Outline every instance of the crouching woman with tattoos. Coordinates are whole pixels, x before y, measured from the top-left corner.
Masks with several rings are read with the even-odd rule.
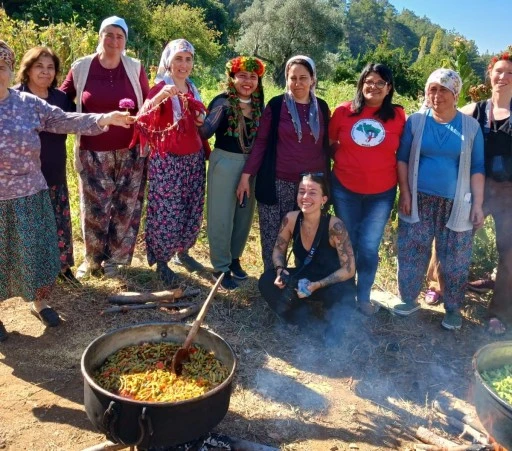
[[[274,268],[265,272],[259,280],[259,288],[262,295],[272,310],[288,322],[303,325],[311,320],[309,313],[312,303],[307,301],[321,302],[327,318],[337,322],[341,322],[337,309],[355,306],[355,260],[347,230],[341,220],[324,212],[329,195],[326,181],[322,174],[303,174],[298,190],[297,201],[300,210],[287,213],[283,219],[273,252],[272,257]],[[286,255],[289,243],[293,240],[292,250],[295,260],[295,268],[288,268]]]

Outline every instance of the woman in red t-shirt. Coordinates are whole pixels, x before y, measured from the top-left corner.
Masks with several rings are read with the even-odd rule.
[[[336,143],[332,176],[332,198],[336,216],[342,219],[346,226],[352,243],[356,259],[358,305],[363,313],[371,314],[375,311],[370,301],[370,295],[378,264],[378,248],[396,196],[397,174],[396,153],[406,118],[402,107],[392,104],[394,89],[393,77],[389,68],[383,64],[370,63],[364,68],[358,81],[355,99],[351,102],[345,102],[335,109],[329,125],[329,136],[331,144]]]

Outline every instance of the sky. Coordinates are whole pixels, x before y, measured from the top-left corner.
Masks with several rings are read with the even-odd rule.
[[[454,31],[475,42],[480,54],[488,52],[492,54],[500,52],[512,44],[511,18],[508,0],[389,0],[399,13],[405,8],[410,10],[420,17],[426,16],[432,23],[437,24],[449,31]]]

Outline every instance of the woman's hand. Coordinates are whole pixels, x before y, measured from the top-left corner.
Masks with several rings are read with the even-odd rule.
[[[281,278],[281,274],[283,274],[283,273],[288,276],[289,276],[289,272],[286,270],[281,268],[277,270],[276,274],[276,278],[274,282],[274,286],[275,284],[278,288],[283,289],[287,286],[286,285]]]
[[[195,112],[196,116],[194,122],[197,127],[199,127],[203,125],[205,120],[205,116],[204,114],[197,111]]]
[[[114,111],[114,112],[103,114],[101,118],[97,122],[98,126],[103,127],[111,125],[116,126],[120,126],[125,128],[129,128],[134,122],[135,124],[136,118],[132,116],[131,117],[129,112]]]
[[[242,203],[244,195],[245,192],[247,196],[248,199],[251,195],[250,190],[250,184],[249,182],[250,178],[250,174],[244,173],[242,173],[236,192],[236,195],[238,199],[239,203]]]
[[[399,212],[405,215],[409,216],[411,215],[411,211],[412,197],[410,192],[409,191],[405,192],[404,191],[400,191],[399,197],[398,208]]]
[[[474,230],[477,230],[483,226],[485,218],[482,207],[483,206],[474,204],[471,206],[470,219],[473,225]]]
[[[176,86],[172,85],[165,85],[160,91],[153,99],[154,102],[158,104],[169,97],[171,97],[179,94],[179,92],[180,92]]]

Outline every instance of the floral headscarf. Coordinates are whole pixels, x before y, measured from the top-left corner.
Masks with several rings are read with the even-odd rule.
[[[191,43],[184,39],[176,39],[168,43],[163,52],[161,57],[156,76],[155,81],[157,83],[164,81],[168,84],[174,84],[170,75],[170,66],[171,62],[175,55],[179,52],[188,52],[194,57],[195,53],[195,49]]]
[[[169,85],[175,85],[170,72],[170,67],[172,60],[177,53],[182,52],[187,52],[194,56],[195,50],[191,43],[184,39],[176,39],[168,43],[163,52],[160,61],[155,81],[157,83],[164,82]],[[174,120],[177,121],[182,117],[182,110],[178,96],[174,96],[171,98],[173,109]],[[201,101],[200,95],[195,85],[188,77],[186,81],[195,99]]]
[[[10,48],[6,42],[2,40],[0,40],[0,59],[4,60],[10,68],[11,72],[14,71],[15,57],[14,51]]]
[[[425,87],[425,101],[420,111],[423,111],[427,109],[433,107],[429,104],[428,97],[428,92],[430,84],[437,83],[444,87],[448,89],[454,94],[455,100],[455,105],[457,104],[458,98],[462,88],[462,80],[460,76],[457,72],[450,69],[440,68],[431,73],[427,80]]]
[[[317,80],[316,67],[314,61],[309,57],[302,55],[296,55],[288,60],[285,66],[285,75],[287,86],[286,85],[285,101],[289,112],[292,118],[292,122],[299,141],[300,143],[302,139],[302,130],[299,116],[294,99],[288,84],[288,73],[291,66],[301,60],[307,61],[313,72],[313,83],[310,89],[310,95],[309,126],[316,142],[318,141],[320,134],[319,112],[317,99],[315,95],[315,88]]]

